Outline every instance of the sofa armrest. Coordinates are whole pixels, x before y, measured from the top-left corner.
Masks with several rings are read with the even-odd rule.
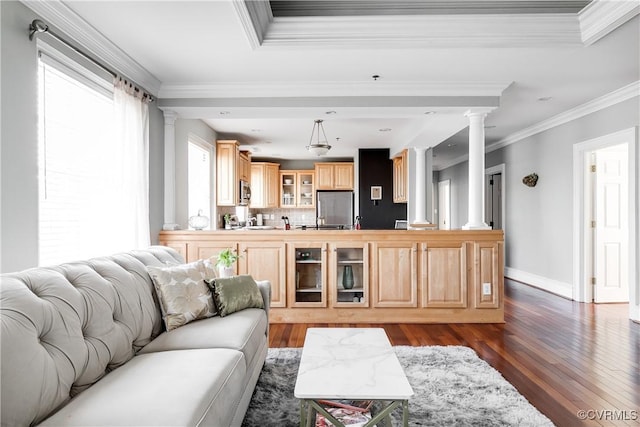
[[[271,297],[271,284],[269,280],[256,281],[256,282],[261,293],[264,301],[265,310],[267,315],[267,320],[269,317],[269,313]]]

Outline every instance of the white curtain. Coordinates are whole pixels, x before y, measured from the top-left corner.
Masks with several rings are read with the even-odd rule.
[[[124,216],[115,222],[126,228],[120,235],[130,236],[131,240],[127,246],[131,248],[142,248],[150,246],[149,206],[149,139],[148,135],[149,123],[148,101],[143,93],[121,78],[117,78],[114,86],[114,98],[115,128],[114,144],[119,144],[120,148],[113,151],[121,153],[122,173],[118,174],[122,181],[121,186],[132,191],[124,191],[120,195],[122,209],[115,210]]]

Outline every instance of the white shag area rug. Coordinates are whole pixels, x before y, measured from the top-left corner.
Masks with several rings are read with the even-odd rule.
[[[410,426],[480,426],[484,427],[499,426],[538,427],[553,426],[552,422],[533,406],[497,371],[484,361],[470,348],[462,346],[426,346],[420,347],[394,346],[395,351],[415,394],[409,402]],[[300,425],[299,402],[293,394],[301,352],[301,348],[270,348],[242,427],[273,426],[284,427]],[[401,414],[399,409],[394,412],[394,425],[400,425]]]

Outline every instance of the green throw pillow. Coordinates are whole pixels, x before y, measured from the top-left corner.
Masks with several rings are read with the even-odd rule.
[[[247,308],[264,308],[264,301],[261,293],[254,279],[249,275],[241,275],[223,278],[218,278],[206,281],[212,292],[213,299],[217,308],[218,313],[222,317]]]

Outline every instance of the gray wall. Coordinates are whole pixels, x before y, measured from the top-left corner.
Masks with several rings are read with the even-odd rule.
[[[573,278],[573,144],[640,125],[638,97],[532,136],[513,144],[487,154],[485,166],[489,168],[504,163],[506,167],[505,174],[506,219],[505,266],[514,269],[555,281],[571,285]],[[452,224],[455,229],[467,223],[468,162],[464,162],[440,171],[438,180],[451,179],[452,199]],[[538,185],[533,188],[525,186],[521,178],[533,172],[539,175]]]
[[[17,1],[0,1],[1,87],[0,101],[1,115],[1,201],[0,234],[1,238],[0,271],[9,272],[36,266],[38,262],[38,160],[37,54],[36,43],[28,39],[28,28],[33,19],[39,18],[33,11]],[[162,115],[155,105],[150,104],[150,218],[152,242],[156,242],[163,218],[163,150],[164,128]]]

